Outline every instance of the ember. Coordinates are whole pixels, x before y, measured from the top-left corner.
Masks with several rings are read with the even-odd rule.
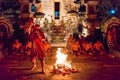
[[[53,67],[52,71],[50,72],[55,73],[56,73],[64,75],[67,74],[74,73],[78,72],[78,71],[72,68],[70,62],[67,62],[66,58],[67,60],[67,55],[61,52],[62,49],[60,48],[58,48],[56,57],[57,59],[55,65]]]

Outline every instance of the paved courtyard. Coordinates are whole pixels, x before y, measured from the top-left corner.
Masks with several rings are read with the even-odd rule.
[[[37,67],[32,71],[31,72],[30,68],[32,65],[28,57],[21,55],[19,55],[15,56],[11,55],[0,60],[0,80],[120,80],[120,61],[116,58],[112,58],[107,55],[99,55],[93,56],[81,54],[78,58],[74,57],[76,56],[72,54],[67,54],[68,56],[68,61],[71,61],[71,64],[73,68],[78,70],[78,72],[74,73],[66,74],[66,75],[51,73],[51,69],[53,69],[53,65],[55,64],[56,58],[55,59],[56,52],[56,48],[53,48],[49,57],[46,57],[45,62],[45,74],[41,74],[40,71],[41,71],[41,67],[38,59],[37,62]]]

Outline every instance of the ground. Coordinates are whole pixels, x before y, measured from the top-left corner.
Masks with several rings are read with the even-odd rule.
[[[60,74],[51,73],[51,69],[53,69],[53,65],[55,64],[56,58],[55,59],[56,52],[56,48],[52,48],[51,55],[51,56],[45,58],[45,74],[41,74],[40,71],[41,71],[41,67],[38,59],[37,62],[37,66],[32,72],[30,69],[32,65],[28,57],[21,55],[11,55],[0,60],[0,80],[120,80],[120,76],[119,78],[120,72],[120,63],[119,59],[111,57],[107,55],[99,55],[93,56],[81,54],[77,59],[74,54],[68,54],[67,52],[68,57],[68,61],[71,61],[71,64],[73,68],[78,70],[78,72],[76,73],[72,73],[64,75]]]

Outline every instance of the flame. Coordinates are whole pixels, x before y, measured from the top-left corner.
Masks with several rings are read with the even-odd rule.
[[[67,62],[67,56],[69,56],[61,52],[62,48],[58,48],[57,51],[57,56],[56,54],[57,61],[56,59],[55,67],[57,65],[61,65],[66,67],[71,68],[70,62]]]

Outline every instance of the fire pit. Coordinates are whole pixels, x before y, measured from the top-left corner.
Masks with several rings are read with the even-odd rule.
[[[61,74],[64,75],[72,73],[76,73],[79,71],[77,70],[72,68],[71,64],[70,63],[72,62],[68,62],[67,59],[67,54],[65,54],[61,52],[62,48],[58,48],[57,51],[56,59],[57,58],[55,65],[53,65],[53,70],[52,68],[51,73]]]

